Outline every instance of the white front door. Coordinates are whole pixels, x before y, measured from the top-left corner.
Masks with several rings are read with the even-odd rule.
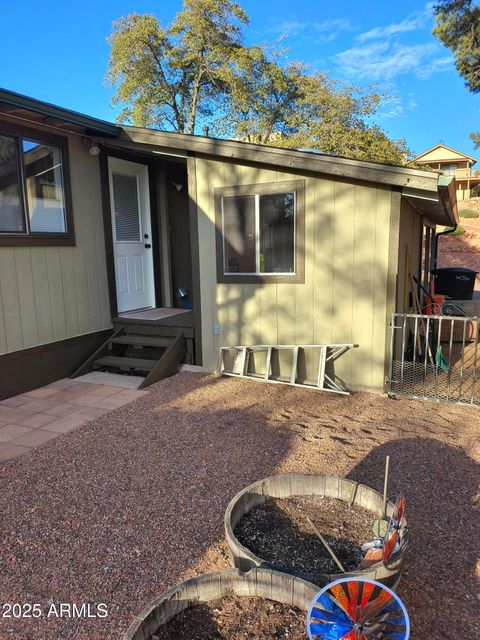
[[[148,176],[148,169],[145,165],[110,157],[108,160],[112,222],[112,227],[118,312],[122,312],[155,306],[154,276],[152,250],[151,219]]]

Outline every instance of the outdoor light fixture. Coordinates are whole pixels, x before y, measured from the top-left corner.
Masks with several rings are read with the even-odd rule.
[[[182,190],[183,186],[183,184],[174,182],[173,180],[170,180],[170,182],[175,188],[178,192]]]
[[[94,157],[99,155],[100,153],[100,147],[96,144],[92,144],[89,148],[89,154]]]

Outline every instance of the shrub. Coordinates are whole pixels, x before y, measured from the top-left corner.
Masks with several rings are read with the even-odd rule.
[[[459,216],[462,218],[478,218],[480,214],[476,211],[469,209],[459,210]]]
[[[465,229],[462,226],[458,225],[456,229],[451,233],[449,233],[449,236],[457,236],[461,235],[465,233]],[[444,231],[449,231],[454,228],[452,227],[448,227],[450,228],[445,228]]]

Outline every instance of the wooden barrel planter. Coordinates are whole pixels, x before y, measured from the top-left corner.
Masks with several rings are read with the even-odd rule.
[[[230,559],[233,566],[243,571],[247,571],[254,567],[273,568],[269,562],[257,556],[239,542],[234,533],[236,525],[244,515],[257,506],[264,503],[267,497],[276,498],[286,498],[294,496],[321,496],[339,499],[371,511],[374,519],[382,517],[383,499],[381,494],[368,486],[340,477],[317,474],[283,474],[269,477],[251,484],[238,493],[231,501],[226,510],[224,524]],[[392,588],[397,586],[403,566],[408,537],[405,518],[402,527],[402,544],[395,562],[386,568],[382,559],[368,568],[342,573],[324,574],[320,577],[298,572],[298,576],[321,587],[337,579],[354,576],[377,580]],[[393,503],[387,502],[387,516],[391,516],[394,508]],[[287,572],[286,568],[275,566],[275,569]]]
[[[238,596],[255,596],[272,600],[307,611],[312,600],[318,592],[318,588],[314,585],[294,576],[262,568],[256,568],[244,574],[235,568],[215,573],[201,575],[193,579],[188,580],[165,592],[152,602],[134,619],[122,640],[147,640],[175,616],[188,608],[200,603],[221,598],[233,593]]]

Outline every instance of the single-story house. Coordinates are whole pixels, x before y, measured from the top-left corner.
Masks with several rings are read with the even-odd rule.
[[[298,151],[112,124],[5,90],[0,90],[0,396],[4,398],[73,373],[115,331],[130,326],[151,335],[187,337],[187,361],[214,370],[221,345],[354,343],[359,346],[338,360],[337,373],[350,388],[383,391],[388,363],[388,323],[393,311],[406,311],[412,306],[407,265],[425,283],[434,260],[435,226],[457,224],[455,180],[433,172],[336,157],[310,151]]]

